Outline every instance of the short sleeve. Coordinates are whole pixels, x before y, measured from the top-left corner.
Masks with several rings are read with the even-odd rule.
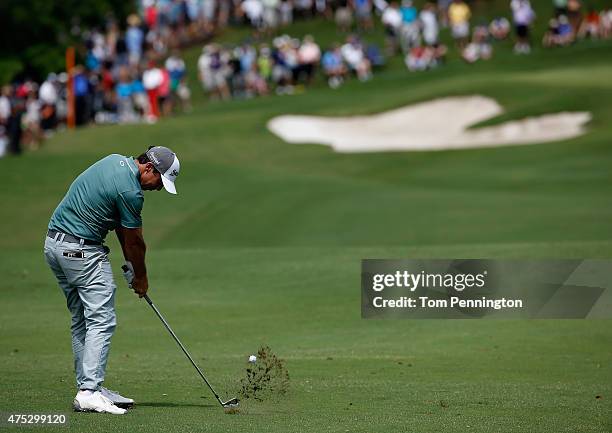
[[[144,197],[142,191],[127,191],[118,195],[117,204],[121,226],[127,228],[140,228],[142,224],[141,212],[143,207]]]

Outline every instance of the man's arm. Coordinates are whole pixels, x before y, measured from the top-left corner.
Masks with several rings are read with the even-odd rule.
[[[116,232],[117,236],[122,248],[125,259],[132,264],[134,271],[134,279],[131,285],[134,291],[142,298],[148,289],[148,281],[145,261],[146,245],[142,233],[142,228],[132,228],[117,227]]]
[[[126,250],[124,244],[124,239],[123,230],[127,230],[125,228],[121,227],[117,227],[115,231],[120,244],[122,249],[123,255],[126,261],[128,261]]]

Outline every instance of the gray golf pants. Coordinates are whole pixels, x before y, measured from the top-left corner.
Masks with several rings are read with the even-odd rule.
[[[114,306],[114,300],[116,288],[108,255],[108,247],[101,245],[94,246],[71,242],[63,242],[63,234],[58,234],[54,240],[46,236],[44,251],[46,260],[49,265],[66,297],[67,305],[72,317],[71,322],[72,345],[77,386],[81,389],[97,390],[104,380],[111,339],[116,326],[116,318]]]

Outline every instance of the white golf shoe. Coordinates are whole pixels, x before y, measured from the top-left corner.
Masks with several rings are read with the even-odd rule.
[[[79,391],[75,397],[73,403],[74,410],[80,412],[94,412],[116,414],[118,415],[127,413],[128,410],[117,407],[111,400],[104,396],[100,391],[90,392],[85,392]]]
[[[100,391],[102,395],[110,400],[117,406],[121,408],[131,408],[134,404],[134,400],[130,398],[124,397],[117,392],[112,390],[110,390],[104,387],[100,387]]]

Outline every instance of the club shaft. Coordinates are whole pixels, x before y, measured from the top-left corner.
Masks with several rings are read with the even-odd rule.
[[[151,300],[147,294],[145,294],[144,298],[151,307],[162,322],[168,331],[182,350],[198,373],[212,392],[219,403],[223,406],[223,403],[215,391],[193,359],[187,350],[173,331],[160,312]]]

